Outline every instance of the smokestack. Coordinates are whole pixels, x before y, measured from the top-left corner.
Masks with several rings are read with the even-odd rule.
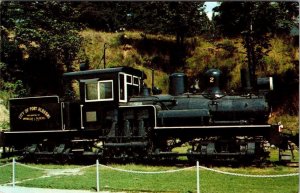
[[[242,68],[240,72],[241,74],[241,81],[242,87],[245,91],[249,92],[247,91],[251,91],[252,87],[251,88],[250,73],[246,70],[248,69],[243,68],[243,70]]]

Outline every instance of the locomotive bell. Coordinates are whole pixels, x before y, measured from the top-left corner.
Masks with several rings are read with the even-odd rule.
[[[206,90],[205,90],[203,94],[207,97],[210,98],[214,99],[216,98],[220,98],[224,96],[224,94],[220,89],[219,85],[220,81],[220,78],[222,73],[220,70],[216,69],[211,69],[207,71],[206,70],[205,77],[205,81],[207,86],[208,86]]]
[[[89,61],[87,58],[85,61],[81,61],[80,66],[80,71],[84,71],[89,69]]]

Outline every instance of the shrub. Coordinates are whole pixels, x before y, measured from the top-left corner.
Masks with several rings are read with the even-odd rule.
[[[0,99],[2,99],[4,104],[7,109],[9,104],[9,99],[12,98],[16,98],[21,97],[28,96],[30,92],[30,90],[25,88],[22,81],[20,80],[15,81],[14,83],[10,82],[5,82],[5,81],[1,79],[0,82],[0,89],[1,87],[0,94]]]

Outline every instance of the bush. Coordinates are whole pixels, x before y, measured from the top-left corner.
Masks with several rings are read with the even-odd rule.
[[[0,99],[2,99],[5,107],[8,108],[9,100],[11,98],[17,98],[21,97],[28,96],[28,95],[30,91],[29,89],[25,89],[25,88],[22,81],[20,80],[15,81],[14,83],[8,82],[6,82],[1,79],[0,80],[0,86],[1,90],[0,91]]]
[[[235,53],[237,48],[235,46],[232,40],[225,39],[222,43],[217,44],[217,49],[221,49],[219,48],[223,49],[223,54],[222,52],[221,58],[225,58],[224,59],[233,57],[234,53]]]

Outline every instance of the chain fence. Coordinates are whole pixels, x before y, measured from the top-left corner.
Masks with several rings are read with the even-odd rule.
[[[80,167],[63,169],[55,169],[45,168],[34,166],[29,165],[17,162],[13,159],[13,163],[8,163],[0,166],[0,168],[11,166],[12,168],[12,182],[0,184],[2,186],[12,185],[13,187],[17,184],[37,179],[48,178],[46,177],[51,177],[54,175],[45,175],[38,177],[26,179],[18,181],[15,180],[16,176],[16,165],[18,165],[29,169],[45,171],[49,172],[50,171],[53,173],[58,173],[55,175],[63,175],[66,173],[77,173],[85,169],[89,168],[96,167],[96,182],[97,192],[101,191],[100,190],[100,168],[104,168],[115,171],[122,172],[138,174],[162,174],[180,172],[190,170],[196,170],[197,183],[196,185],[197,189],[197,193],[200,193],[200,169],[205,170],[212,172],[221,174],[241,177],[258,178],[275,178],[284,177],[299,176],[299,172],[295,173],[282,174],[266,175],[262,175],[246,174],[229,172],[202,166],[199,165],[199,162],[196,163],[196,166],[187,167],[183,168],[167,170],[163,171],[145,171],[129,170],[116,167],[109,166],[107,165],[99,164],[98,159],[95,164]]]

